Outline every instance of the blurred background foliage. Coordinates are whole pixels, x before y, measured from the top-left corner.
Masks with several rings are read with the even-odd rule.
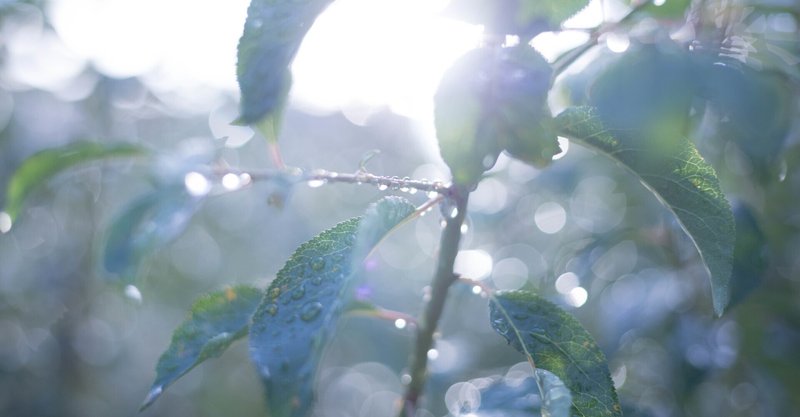
[[[791,0],[664,0],[648,4],[610,0],[592,3],[584,14],[614,22],[637,6],[637,16],[607,30],[558,79],[549,99],[555,114],[566,106],[606,100],[613,107],[615,94],[641,104],[641,113],[618,115],[633,122],[670,115],[675,97],[689,97],[692,110],[687,120],[676,117],[717,170],[726,193],[733,200],[739,232],[733,308],[720,319],[713,316],[706,273],[692,245],[669,212],[621,168],[575,145],[550,167],[540,171],[503,156],[473,195],[457,271],[500,289],[531,288],[568,309],[590,330],[609,358],[611,372],[628,416],[800,416],[800,232],[800,66],[800,4]],[[237,282],[265,286],[297,245],[345,218],[358,215],[384,192],[366,186],[332,185],[316,188],[268,182],[208,199],[178,238],[144,257],[134,286],[108,278],[98,255],[109,223],[140,196],[183,180],[185,173],[209,162],[246,170],[272,167],[266,145],[247,128],[230,126],[238,111],[231,61],[247,2],[165,2],[160,6],[179,13],[157,18],[146,14],[152,3],[53,1],[0,1],[0,187],[27,157],[40,150],[80,140],[135,142],[157,151],[155,158],[106,161],[71,170],[37,188],[14,223],[0,224],[0,380],[0,414],[10,416],[89,416],[134,415],[154,376],[154,364],[194,298]],[[367,166],[373,173],[447,180],[446,169],[436,153],[429,120],[411,116],[407,108],[358,98],[323,109],[309,105],[297,94],[287,114],[282,139],[283,158],[292,166],[353,172],[370,149],[382,150]],[[318,416],[389,417],[401,393],[412,330],[358,316],[343,321],[318,377]],[[462,382],[480,386],[490,378],[519,378],[521,358],[489,328],[486,301],[466,287],[455,287],[438,338],[425,416],[458,413],[460,403],[476,400]],[[144,416],[264,415],[261,387],[241,342],[219,359],[206,363],[175,384]],[[366,262],[369,274],[360,294],[387,308],[418,314],[431,275],[440,226],[435,212],[397,232]],[[177,44],[143,61],[131,46]],[[369,7],[355,0],[340,0],[328,14]],[[532,41],[543,50],[558,37],[545,32]],[[109,25],[121,25],[131,39],[113,36]],[[154,30],[163,24],[175,31],[174,40]],[[214,25],[225,17],[233,21],[230,30]],[[542,52],[551,60],[558,56],[556,47]],[[206,12],[193,23],[192,7]],[[216,82],[216,68],[228,77]],[[369,9],[359,16],[369,24]],[[407,196],[419,204],[425,196]]]

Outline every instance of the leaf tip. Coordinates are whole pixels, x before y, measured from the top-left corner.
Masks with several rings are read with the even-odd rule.
[[[140,407],[138,412],[141,412],[150,406],[159,398],[163,391],[163,385],[154,385],[148,393]]]

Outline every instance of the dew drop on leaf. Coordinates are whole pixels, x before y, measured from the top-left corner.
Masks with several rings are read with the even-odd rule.
[[[311,269],[318,272],[325,268],[325,262],[323,258],[315,258],[311,263]]]
[[[305,294],[305,288],[302,284],[299,286],[292,292],[291,297],[294,300],[298,300],[302,298]]]
[[[309,302],[303,306],[300,316],[301,319],[306,322],[311,321],[318,317],[323,307],[321,303],[317,302]]]
[[[271,316],[275,316],[277,313],[279,308],[277,304],[273,303],[272,303],[265,307],[265,311]]]

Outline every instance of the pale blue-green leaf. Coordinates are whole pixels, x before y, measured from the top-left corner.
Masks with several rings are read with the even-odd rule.
[[[139,264],[145,255],[171,242],[182,234],[204,200],[190,195],[186,192],[184,187],[169,187],[162,189],[158,189],[144,195],[128,205],[115,219],[106,231],[103,247],[102,262],[104,270],[116,278],[132,281],[136,276]]]
[[[134,145],[117,143],[112,144],[89,142],[75,142],[58,148],[43,150],[26,159],[18,169],[13,174],[7,185],[4,211],[14,220],[20,212],[26,197],[38,186],[59,173],[76,165],[93,161],[117,157],[127,157],[145,154],[145,149]]]
[[[617,417],[622,415],[617,395],[610,377],[605,356],[591,336],[575,318],[547,300],[527,291],[498,292],[490,301],[490,319],[492,327],[516,349],[522,353],[539,369],[545,369],[559,378],[572,394],[572,411],[579,416]],[[563,393],[552,379],[547,380],[546,374],[537,373],[541,395],[553,410],[560,410]],[[548,388],[556,390],[548,393]]]
[[[157,376],[141,408],[141,410],[151,405],[169,385],[207,359],[220,356],[234,341],[247,335],[250,318],[263,297],[263,291],[249,286],[237,286],[206,295],[195,302],[191,309],[189,318],[178,327],[173,334],[169,348],[161,355],[156,368]]]
[[[371,206],[363,218],[354,218],[343,222],[301,245],[278,273],[253,316],[250,335],[250,349],[251,357],[265,385],[267,402],[271,417],[299,417],[308,415],[313,405],[313,379],[323,349],[350,295],[363,257],[392,229],[414,214],[414,207],[405,200],[397,197],[388,197]]]
[[[688,139],[666,146],[661,142],[638,137],[636,131],[606,128],[594,109],[589,107],[576,107],[567,109],[556,117],[557,130],[559,134],[610,156],[640,178],[641,182],[657,196],[676,216],[683,228],[693,241],[710,274],[714,308],[717,314],[721,315],[730,302],[730,283],[734,248],[736,236],[734,219],[730,205],[721,190],[715,171],[700,155],[694,146]]]
[[[545,369],[535,369],[536,378],[530,377],[522,380],[510,381],[505,378],[501,379],[482,389],[480,407],[476,410],[471,410],[471,414],[477,417],[527,417],[531,416],[554,417],[570,417],[572,398],[569,390],[557,376]]]
[[[241,116],[240,121],[249,124],[259,124],[259,130],[273,137],[279,124],[280,113],[285,105],[291,82],[290,66],[304,37],[318,16],[333,0],[252,0],[249,6],[242,36],[238,45],[237,77],[241,93]]]

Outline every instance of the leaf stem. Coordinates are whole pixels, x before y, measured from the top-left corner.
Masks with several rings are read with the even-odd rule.
[[[428,354],[434,343],[434,335],[443,311],[449,288],[458,279],[453,270],[454,261],[458,251],[461,235],[461,227],[465,218],[468,199],[468,190],[452,186],[450,196],[455,205],[451,213],[445,213],[446,224],[441,236],[438,260],[435,273],[431,287],[430,299],[427,303],[417,329],[417,335],[415,345],[412,351],[410,373],[411,379],[407,387],[400,415],[402,417],[414,417],[427,377]]]

